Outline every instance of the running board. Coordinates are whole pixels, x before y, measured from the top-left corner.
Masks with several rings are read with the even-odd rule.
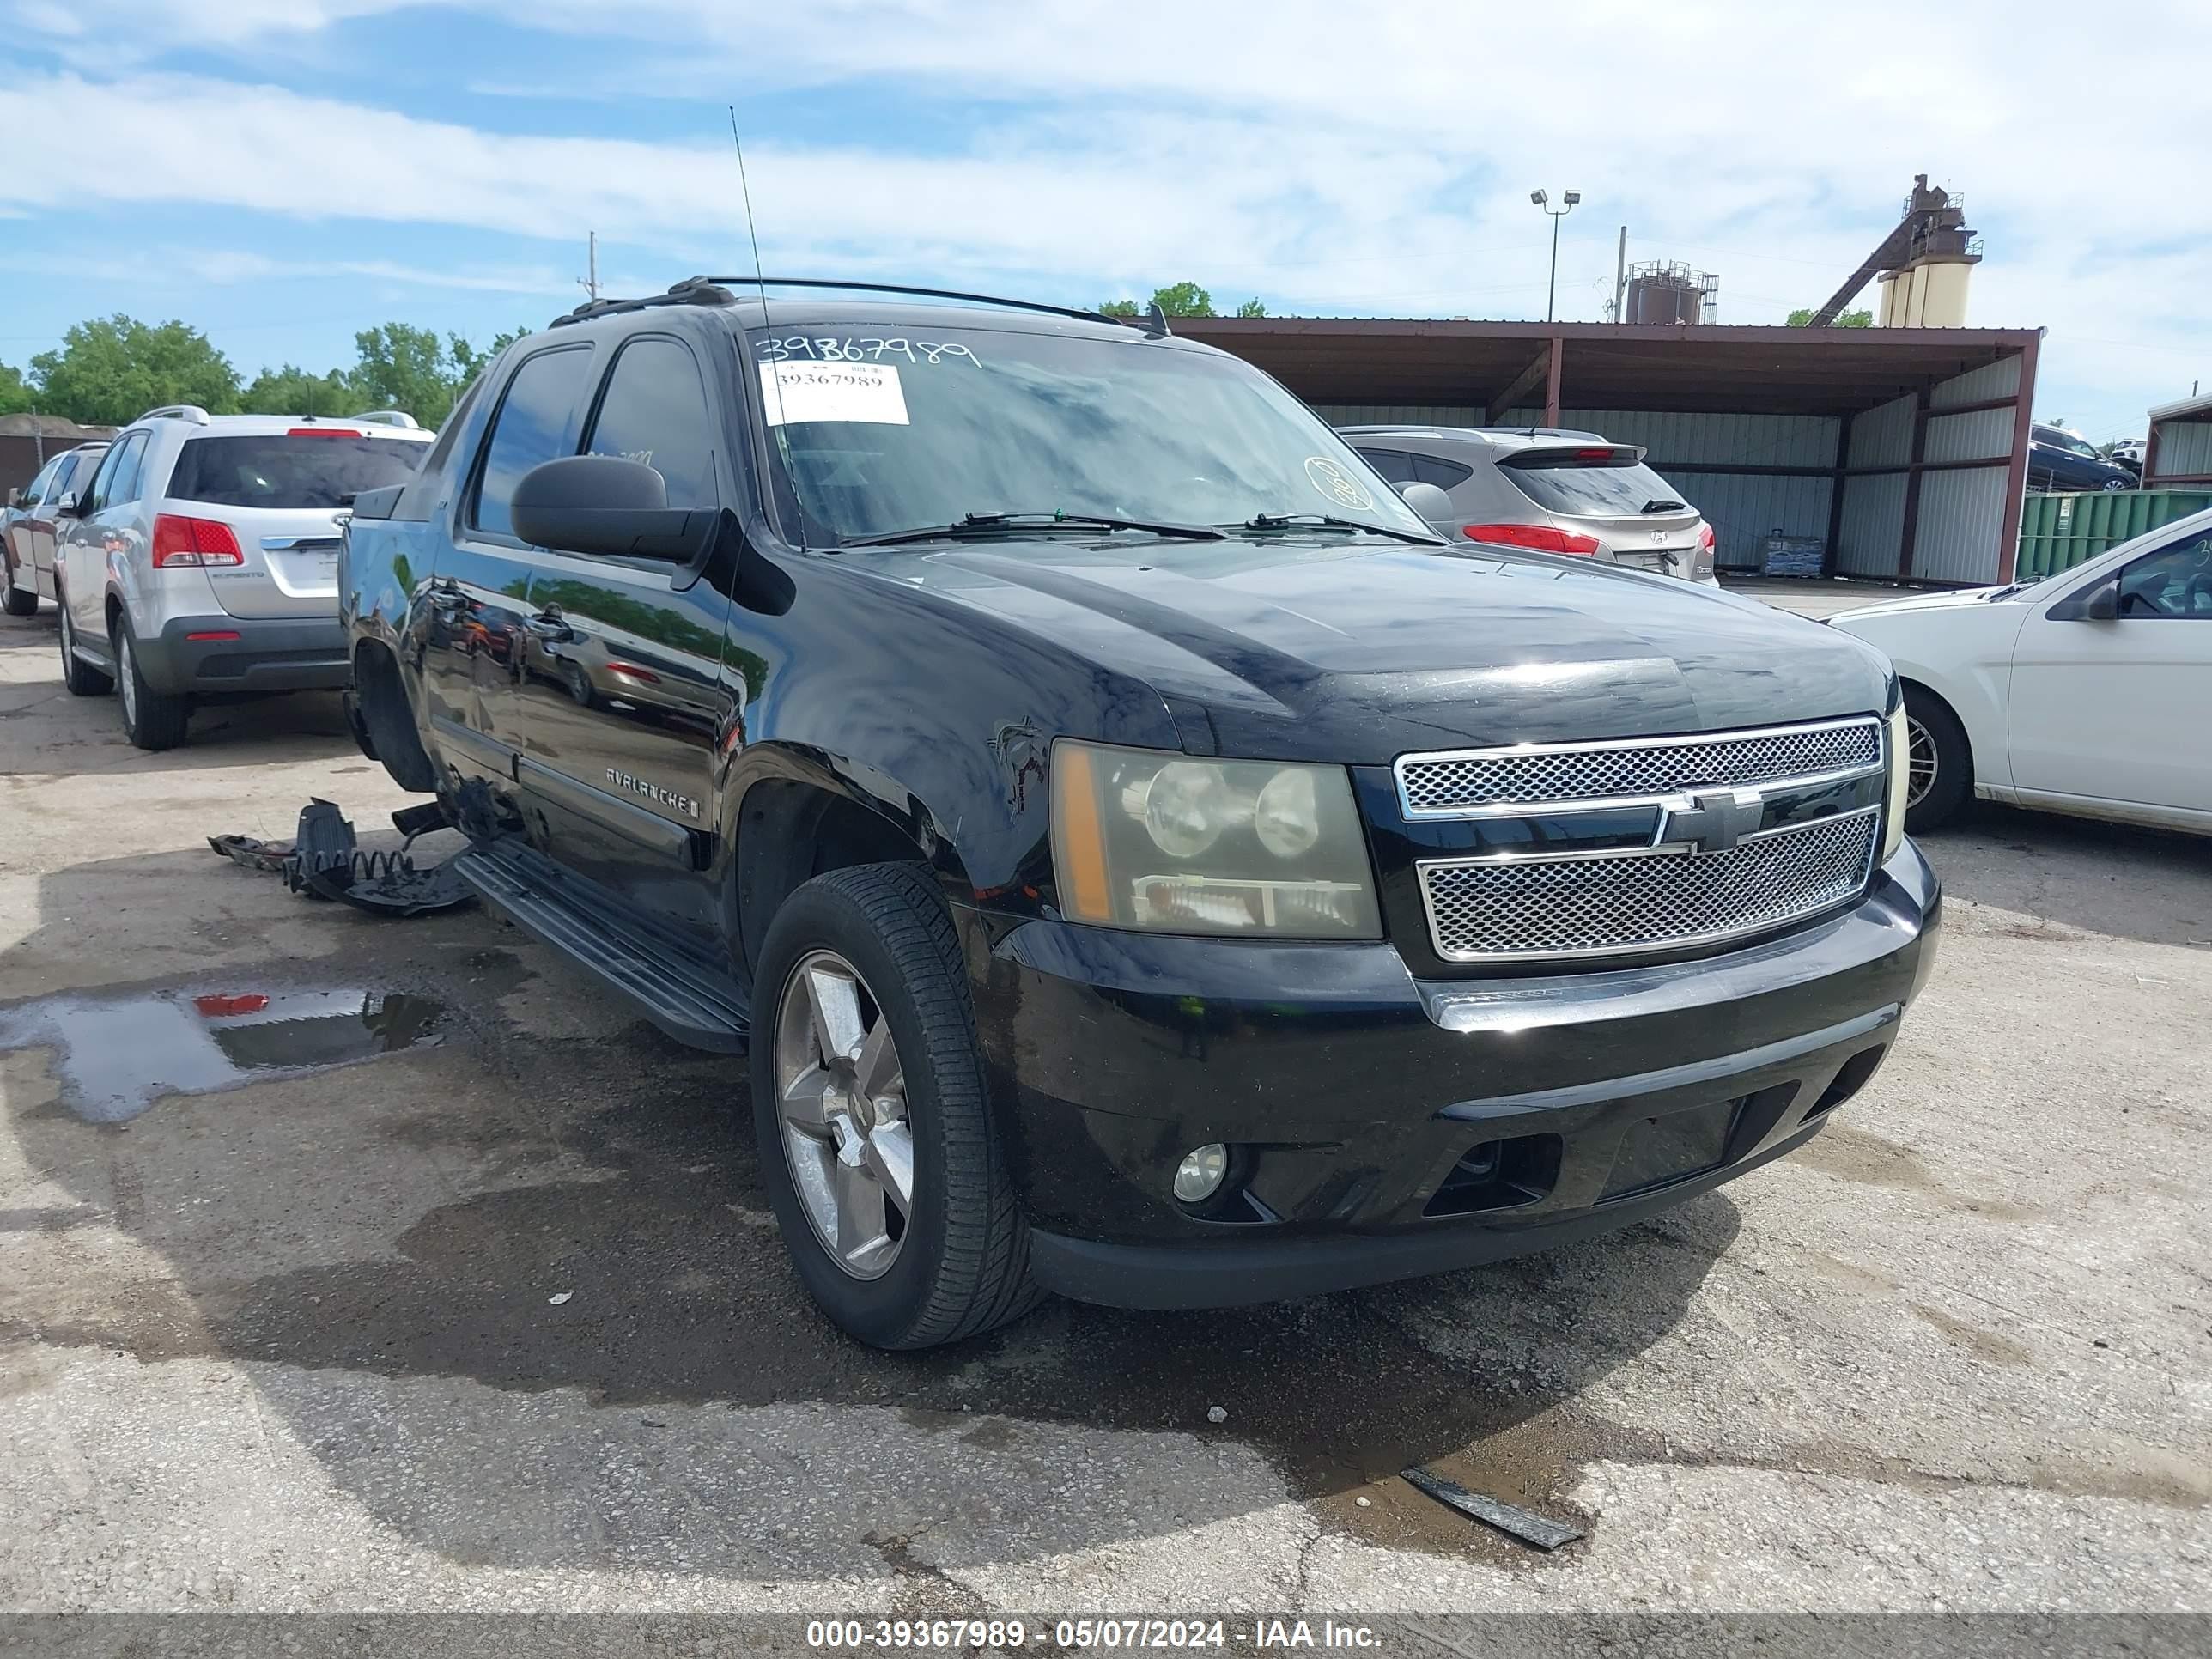
[[[613,902],[595,884],[568,873],[519,838],[504,836],[471,847],[451,861],[458,875],[489,905],[564,955],[631,1004],[657,1027],[689,1047],[738,1054],[747,1048],[749,1000],[732,977],[690,946]]]

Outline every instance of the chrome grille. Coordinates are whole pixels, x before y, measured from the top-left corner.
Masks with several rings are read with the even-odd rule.
[[[1706,739],[1665,739],[1532,746],[1408,756],[1395,765],[1402,804],[1409,817],[1497,815],[1558,803],[1646,799],[1687,788],[1737,787],[1873,769],[1881,766],[1881,721],[1869,718],[1830,723],[1743,732]]]
[[[1809,915],[1856,896],[1869,879],[1881,830],[1881,811],[1869,809],[1763,832],[1724,852],[1692,857],[1673,848],[1580,855],[1543,855],[1423,863],[1418,867],[1437,952],[1447,960],[1554,959],[1685,946],[1760,931]]]

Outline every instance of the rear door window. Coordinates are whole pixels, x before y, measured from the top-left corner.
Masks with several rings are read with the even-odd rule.
[[[592,355],[588,344],[545,350],[524,360],[510,380],[483,453],[471,521],[476,530],[507,538],[514,536],[510,507],[514,490],[525,474],[544,461],[574,453],[581,402]]]
[[[342,429],[307,428],[293,433],[200,436],[188,440],[179,453],[167,494],[172,499],[216,506],[295,509],[340,508],[362,491],[406,483],[414,475],[428,446],[424,442],[346,434]]]
[[[1650,502],[1681,503],[1681,496],[1650,467],[1639,462],[1630,465],[1503,465],[1500,470],[1523,495],[1547,511],[1571,517],[1638,517]]]
[[[1385,480],[1395,484],[1416,481],[1415,458],[1403,452],[1380,448],[1362,448],[1359,453]]]
[[[1415,480],[1449,491],[1472,477],[1473,469],[1469,466],[1431,455],[1415,454],[1411,457]]]

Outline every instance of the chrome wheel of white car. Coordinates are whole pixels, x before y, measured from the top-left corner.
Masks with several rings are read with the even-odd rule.
[[[1936,784],[1940,774],[1940,757],[1933,735],[1921,720],[1908,714],[1908,780],[1906,806],[1908,811],[1921,805]]]
[[[775,1024],[775,1071],[784,1152],[801,1206],[817,1237],[839,1267],[856,1279],[873,1279],[886,1273],[898,1258],[914,1209],[915,1146],[908,1118],[903,1072],[888,1021],[856,969],[836,952],[818,949],[800,960],[785,983]]]

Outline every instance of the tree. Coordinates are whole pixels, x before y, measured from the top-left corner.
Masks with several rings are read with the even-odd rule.
[[[1211,317],[1216,315],[1208,290],[1193,281],[1184,281],[1155,289],[1151,301],[1166,316]],[[1144,314],[1144,308],[1133,300],[1123,299],[1103,302],[1097,309],[1104,315],[1133,318]],[[1239,315],[1265,315],[1264,310],[1240,308]],[[1246,302],[1247,307],[1258,307],[1257,299]]]
[[[1264,318],[1269,314],[1266,307],[1257,297],[1253,297],[1240,304],[1235,314],[1240,318]]]
[[[425,427],[436,428],[443,423],[459,388],[456,372],[435,331],[394,321],[356,333],[357,363],[344,378],[357,410],[396,409],[407,412]]]
[[[32,377],[37,386],[40,407],[83,423],[120,425],[155,406],[179,403],[197,404],[215,414],[237,411],[240,380],[228,361],[199,331],[175,320],[151,326],[121,313],[76,325],[65,334],[61,349],[40,354],[32,360]]]
[[[459,387],[464,387],[507,347],[532,331],[525,326],[495,335],[488,347],[480,352],[464,337],[457,334],[449,336],[450,350],[458,370]]]
[[[33,396],[21,371],[9,365],[0,363],[0,415],[27,412],[34,402]]]
[[[1871,310],[1861,309],[1842,313],[1830,326],[1850,328],[1866,328],[1873,326],[1874,319]],[[1811,307],[1794,309],[1786,319],[1789,326],[1808,326],[1814,314]]]
[[[345,375],[335,370],[320,377],[289,363],[276,369],[264,369],[241,395],[240,408],[246,413],[315,416],[344,416],[360,410]]]
[[[1156,289],[1152,300],[1166,316],[1209,317],[1215,315],[1208,290],[1194,282],[1185,281]]]

